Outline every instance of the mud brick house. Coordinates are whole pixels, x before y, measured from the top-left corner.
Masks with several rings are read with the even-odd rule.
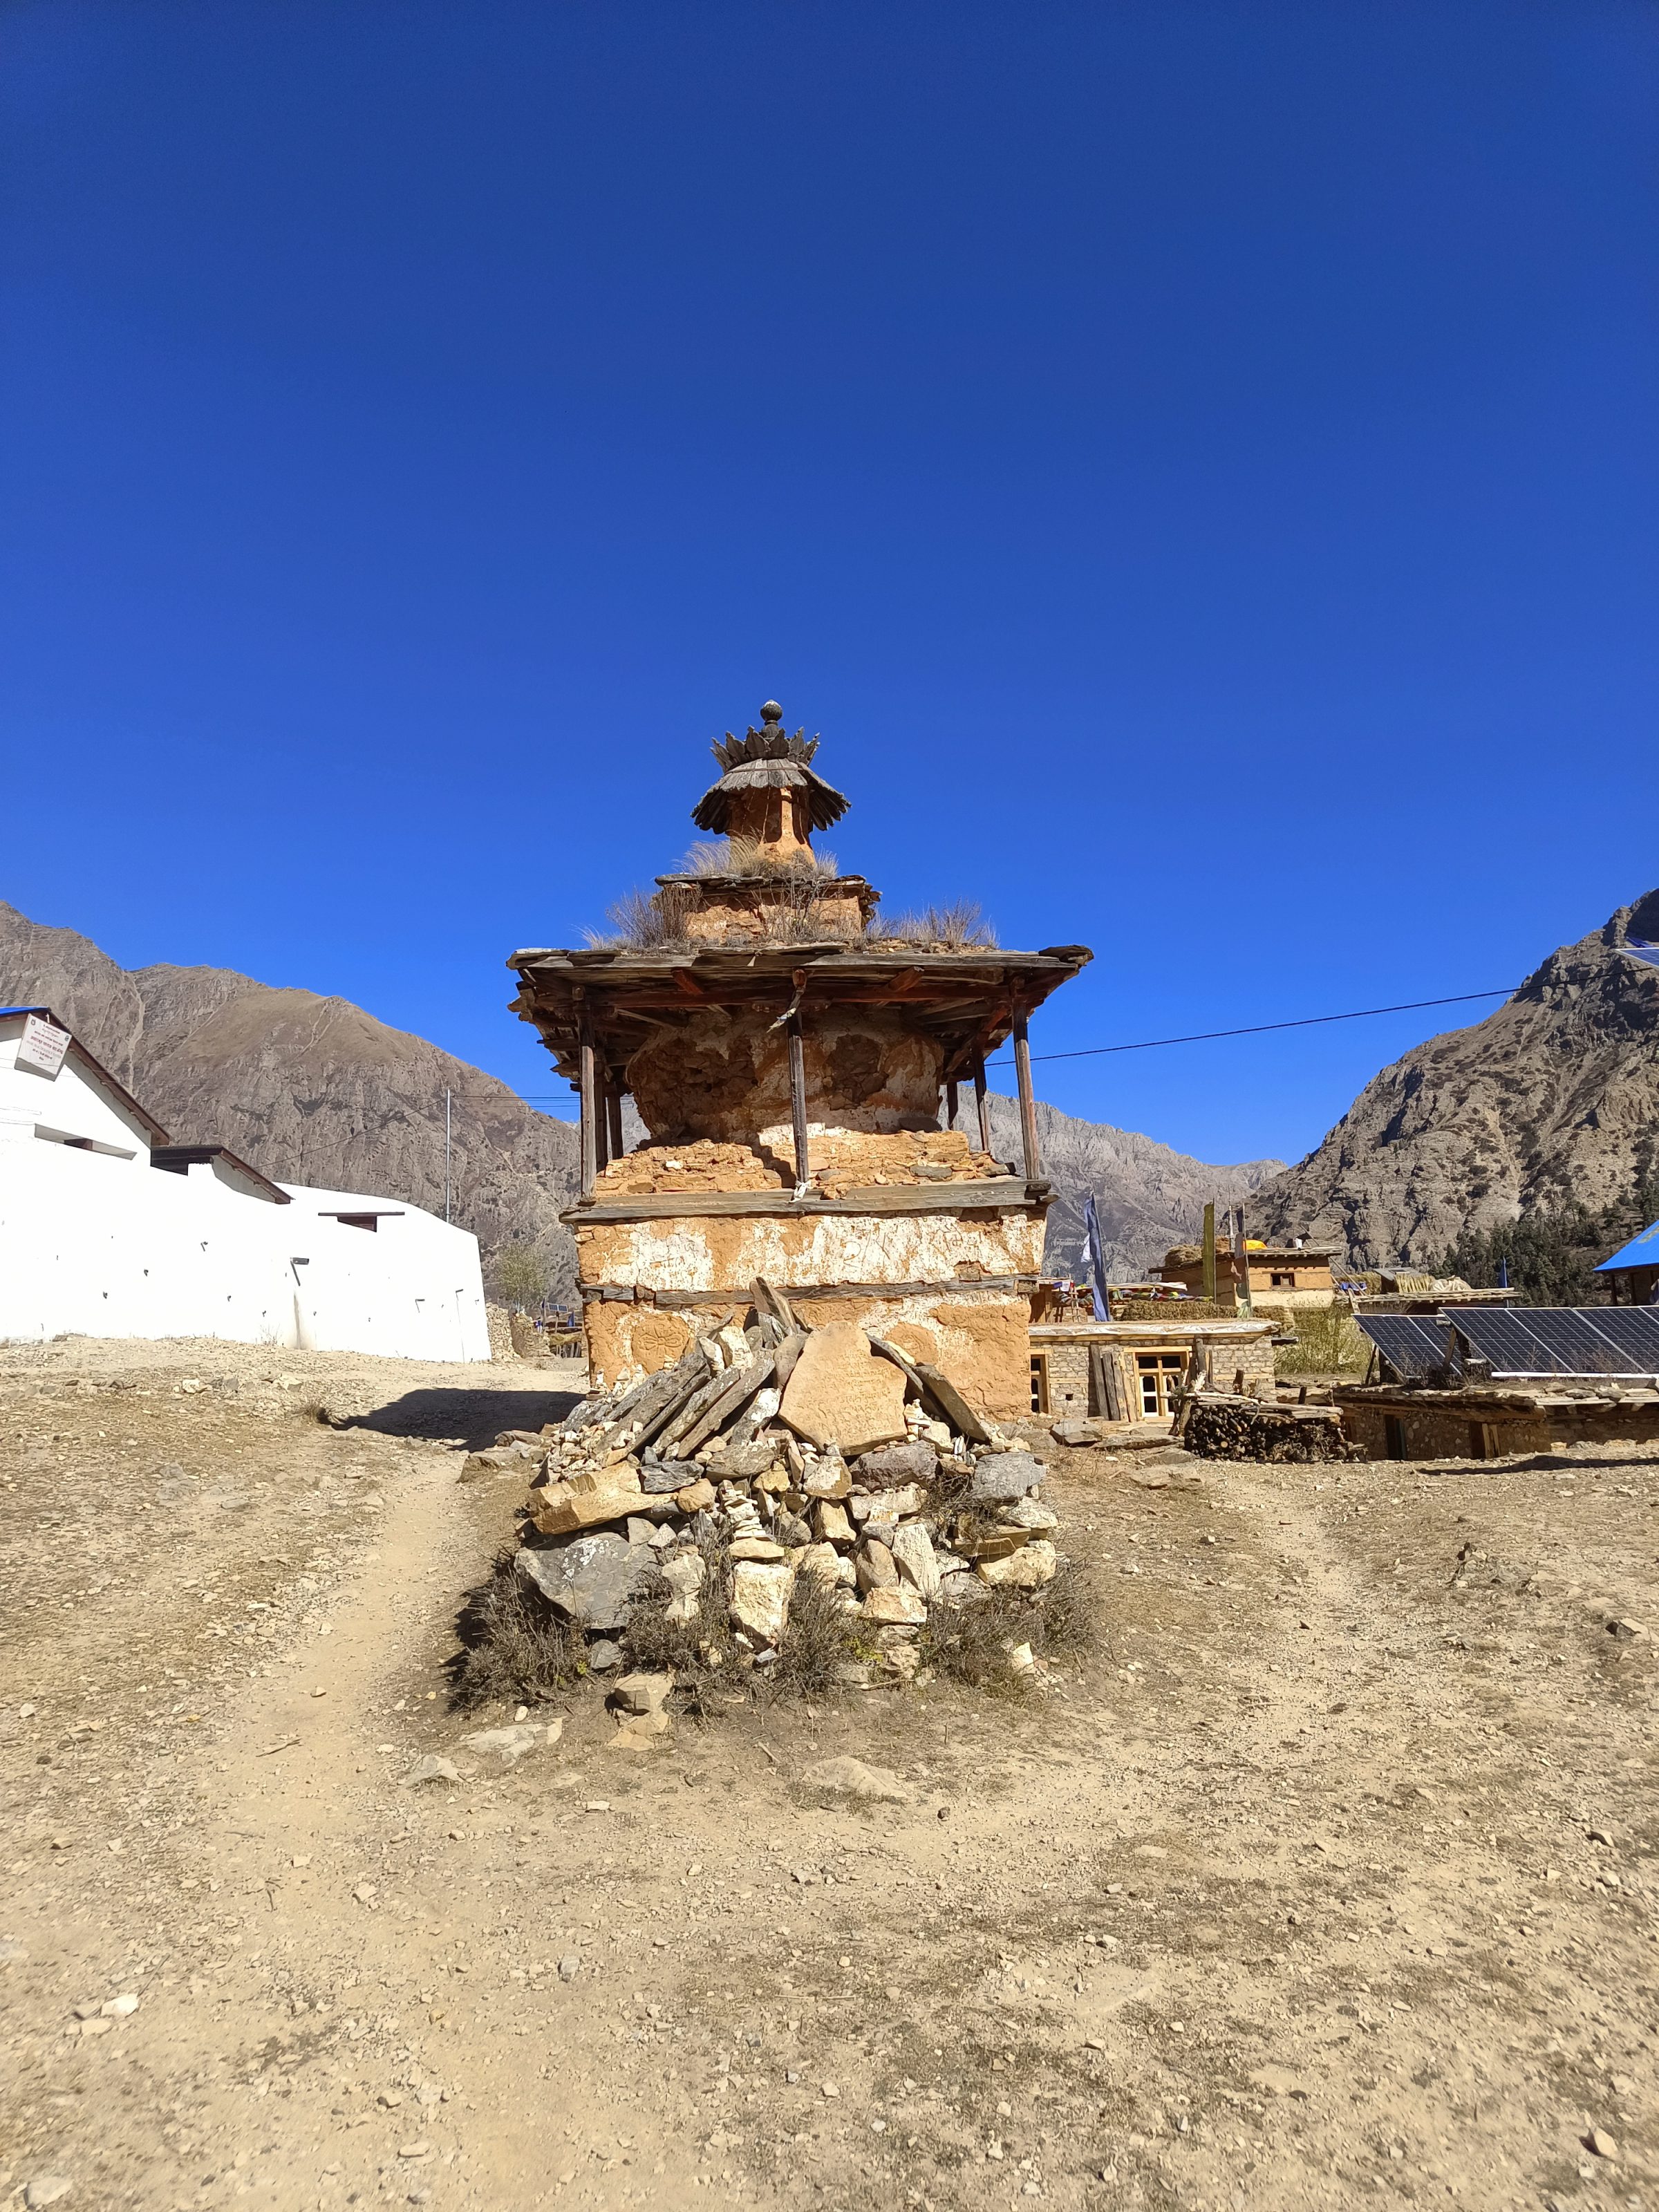
[[[1092,957],[1081,945],[1013,952],[984,943],[884,937],[875,918],[879,896],[861,877],[838,874],[811,845],[848,806],[812,766],[818,740],[784,733],[781,708],[769,701],[757,728],[714,747],[722,775],[694,810],[696,824],[723,840],[707,871],[665,875],[626,940],[582,950],[520,950],[508,962],[520,979],[515,1010],[535,1027],[580,1098],[581,1194],[563,1218],[574,1232],[589,1362],[597,1378],[673,1362],[693,1338],[744,1316],[762,1280],[810,1324],[855,1320],[943,1371],[981,1413],[1018,1418],[1030,1406],[1031,1299],[1037,1289],[1050,1186],[1041,1177],[1027,1038],[1030,1016]],[[1018,1165],[993,1158],[985,1104],[985,1059],[1012,1040],[1024,1139]],[[630,1095],[648,1135],[634,1152],[623,1152],[621,1108]],[[957,1127],[960,1088],[971,1085],[979,1109],[971,1129]]]
[[[1335,1248],[1306,1246],[1299,1240],[1284,1245],[1248,1244],[1243,1258],[1223,1244],[1216,1254],[1217,1297],[1231,1308],[1242,1300],[1248,1286],[1252,1310],[1282,1316],[1298,1307],[1330,1307],[1337,1296],[1331,1265]],[[1204,1252],[1199,1244],[1176,1246],[1167,1252],[1160,1273],[1164,1284],[1182,1285],[1195,1297],[1204,1292]]]
[[[1031,1330],[1030,1412],[1054,1418],[1093,1418],[1113,1422],[1170,1421],[1196,1348],[1203,1388],[1273,1400],[1274,1388],[1273,1337],[1278,1323],[1271,1318],[1217,1318],[1207,1304],[1194,1316],[1182,1303],[1174,1302],[1155,1319],[1038,1322]]]

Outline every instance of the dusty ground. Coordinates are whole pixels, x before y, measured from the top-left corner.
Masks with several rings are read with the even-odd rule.
[[[447,1370],[207,1346],[72,1345],[0,1352],[0,1473],[6,1504],[0,1765],[6,1800],[0,1942],[5,2071],[0,2190],[67,2179],[66,2212],[97,2206],[578,2205],[1328,2207],[1394,2198],[1489,2206],[1656,2205],[1654,1642],[1610,1634],[1605,1620],[1651,1613],[1659,1463],[1554,1461],[1458,1470],[1218,1468],[1147,1489],[1092,1452],[1066,1456],[1052,1488],[1074,1548],[1100,1563],[1105,1646],[1084,1670],[1024,1710],[945,1687],[687,1729],[657,1753],[617,1753],[592,1699],[573,1698],[563,1742],[505,1776],[404,1790],[410,1761],[475,1726],[447,1709],[454,1605],[508,1528],[514,1488],[458,1486],[454,1445],[554,1411],[545,1370]],[[800,1770],[843,1749],[899,1771],[911,1802],[860,1811],[817,1801]],[[378,1425],[322,1426],[317,1402]],[[126,1994],[136,2012],[76,2014]]]

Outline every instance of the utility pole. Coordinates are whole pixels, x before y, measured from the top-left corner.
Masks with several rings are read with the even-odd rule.
[[[452,1090],[446,1087],[446,1139],[445,1218],[446,1224],[450,1224],[452,1200]]]

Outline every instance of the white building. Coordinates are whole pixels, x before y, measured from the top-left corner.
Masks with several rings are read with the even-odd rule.
[[[220,1146],[173,1146],[161,1127],[45,1008],[0,1009],[0,1340],[44,1340],[65,1333],[110,1337],[204,1336],[294,1348],[349,1351],[442,1361],[489,1358],[477,1240],[420,1208],[371,1196],[273,1183]]]

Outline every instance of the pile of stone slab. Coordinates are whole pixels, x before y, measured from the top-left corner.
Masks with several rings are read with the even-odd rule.
[[[1176,1439],[1191,1454],[1200,1457],[1269,1462],[1344,1462],[1364,1456],[1360,1448],[1345,1439],[1340,1410],[1331,1406],[1277,1406],[1247,1395],[1199,1393],[1183,1400],[1174,1424]]]
[[[691,1627],[722,1605],[720,1634],[750,1665],[775,1661],[801,1577],[818,1577],[868,1629],[864,1639],[881,1666],[901,1676],[915,1673],[917,1637],[933,1607],[969,1604],[999,1585],[1037,1591],[1056,1571],[1055,1515],[1040,1502],[1042,1464],[972,1408],[942,1373],[853,1323],[802,1328],[780,1296],[756,1285],[756,1322],[696,1340],[677,1364],[599,1393],[536,1437],[516,1431],[467,1462],[467,1474],[523,1469],[531,1478],[527,1526],[514,1571],[586,1638],[589,1667],[601,1672],[622,1662],[618,1635],[642,1593],[669,1591],[667,1618]],[[729,1561],[729,1594],[708,1575],[710,1549]]]

